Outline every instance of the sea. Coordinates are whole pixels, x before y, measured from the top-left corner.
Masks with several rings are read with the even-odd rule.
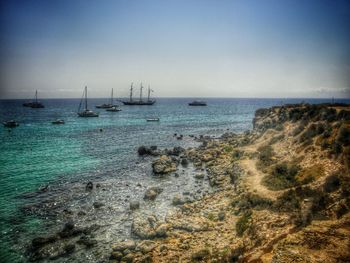
[[[331,99],[299,99],[207,98],[207,107],[191,107],[187,105],[193,98],[158,98],[153,106],[121,106],[122,112],[108,112],[102,109],[95,109],[95,105],[106,103],[108,99],[88,99],[88,107],[100,113],[99,118],[81,118],[76,115],[80,99],[41,99],[46,108],[34,109],[21,106],[26,100],[0,100],[0,121],[16,120],[20,125],[12,129],[0,127],[0,262],[29,262],[27,250],[33,238],[59,231],[66,220],[73,219],[76,224],[87,226],[97,224],[99,228],[95,235],[98,245],[88,250],[79,248],[68,258],[58,258],[49,262],[97,262],[108,255],[112,242],[126,239],[131,235],[130,228],[132,216],[129,210],[129,202],[135,200],[140,202],[145,214],[153,213],[161,218],[174,211],[170,201],[175,194],[185,191],[213,191],[206,183],[199,185],[191,176],[198,171],[193,167],[181,170],[180,176],[153,176],[151,166],[152,157],[141,157],[136,153],[140,145],[154,145],[161,149],[179,146],[186,148],[199,146],[199,142],[193,137],[203,135],[217,137],[227,132],[239,133],[252,128],[252,120],[257,109],[290,103],[306,102],[311,103],[331,102]],[[142,197],[146,189],[152,186],[158,186],[164,189],[155,202],[144,202]],[[90,180],[96,189],[91,193],[86,191],[85,186]],[[53,125],[52,121],[59,118],[65,121],[65,125]],[[103,203],[102,209],[93,209],[94,202]],[[147,122],[146,118],[159,118],[160,122]],[[174,134],[183,135],[183,139],[179,140]],[[350,100],[339,100],[335,101],[349,103]]]

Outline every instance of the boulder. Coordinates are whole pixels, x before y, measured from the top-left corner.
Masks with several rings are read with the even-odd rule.
[[[119,243],[112,245],[113,252],[114,251],[119,251],[121,252],[128,249],[129,250],[134,250],[136,246],[136,245],[135,241],[131,240],[129,240],[127,241],[119,242]]]
[[[155,216],[151,215],[146,218],[143,216],[135,217],[132,224],[131,229],[132,233],[142,239],[152,239],[158,237],[166,237],[169,227],[167,224],[159,224],[157,219]]]
[[[194,177],[196,179],[204,179],[205,175],[202,173],[198,174],[195,174]]]
[[[140,146],[138,149],[138,154],[141,156],[146,155],[150,155],[155,156],[159,155],[159,152],[157,150],[157,146],[145,147],[147,146]]]
[[[155,174],[165,174],[176,171],[177,169],[177,164],[176,160],[173,159],[168,156],[162,155],[160,158],[154,161],[153,161],[152,165],[153,171]]]
[[[93,204],[94,208],[98,209],[99,208],[100,208],[105,205],[104,203],[100,202],[94,202]]]
[[[183,167],[187,167],[189,163],[190,162],[186,159],[188,158],[181,158],[181,161],[180,162]]]
[[[139,251],[143,253],[148,253],[152,251],[152,250],[156,248],[157,244],[153,241],[149,240],[145,240],[141,242],[140,242],[136,248],[136,251]]]

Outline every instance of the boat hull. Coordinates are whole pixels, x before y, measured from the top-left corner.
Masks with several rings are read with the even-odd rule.
[[[125,105],[134,105],[138,106],[145,105],[152,105],[157,101],[123,101],[121,102]]]

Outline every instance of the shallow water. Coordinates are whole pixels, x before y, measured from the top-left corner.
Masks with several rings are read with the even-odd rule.
[[[78,118],[76,112],[80,100],[72,99],[43,100],[45,109],[34,109],[22,107],[23,100],[0,101],[0,111],[1,121],[14,119],[20,123],[19,127],[11,130],[4,128],[0,129],[0,217],[1,223],[0,262],[26,262],[23,252],[32,238],[42,233],[50,233],[59,230],[67,218],[72,218],[80,225],[90,225],[95,223],[101,226],[96,232],[96,238],[99,242],[97,247],[88,251],[79,248],[73,255],[74,261],[95,262],[96,258],[108,253],[111,241],[126,238],[130,235],[130,220],[133,215],[128,213],[129,200],[141,200],[147,187],[158,185],[165,189],[155,202],[141,202],[141,212],[157,214],[161,218],[171,211],[171,199],[174,194],[188,190],[193,192],[197,189],[212,190],[205,181],[196,184],[193,175],[194,171],[191,167],[180,173],[180,177],[168,176],[162,178],[151,175],[150,157],[142,158],[137,155],[137,148],[141,145],[156,145],[161,148],[178,146],[189,147],[198,145],[193,139],[187,136],[182,140],[175,140],[174,133],[189,135],[194,134],[219,135],[227,131],[241,132],[252,127],[252,119],[256,109],[286,103],[295,103],[303,100],[257,99],[207,99],[208,107],[190,107],[186,105],[192,99],[158,99],[154,106],[122,106],[122,112],[107,112],[99,108],[100,118]],[[90,193],[85,191],[85,184],[90,181],[101,184],[100,188]],[[52,125],[51,121],[60,117],[67,122],[63,125]],[[98,210],[91,207],[94,201],[104,202],[105,206]],[[49,190],[38,194],[27,194],[47,185]],[[145,122],[146,117],[160,117],[160,123]],[[90,106],[107,101],[102,99],[90,99]],[[326,100],[305,100],[315,104]],[[83,211],[87,214],[81,217],[77,216],[78,211]]]

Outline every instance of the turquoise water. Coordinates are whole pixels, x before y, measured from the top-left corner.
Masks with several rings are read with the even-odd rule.
[[[43,199],[36,197],[27,198],[25,194],[48,185],[61,190],[51,194],[59,200],[59,195],[64,195],[64,186],[94,178],[104,181],[110,178],[117,178],[119,182],[129,176],[135,180],[143,180],[151,172],[136,164],[141,161],[135,152],[140,145],[156,145],[162,148],[180,145],[184,147],[196,144],[188,139],[181,141],[174,140],[173,133],[188,135],[195,134],[219,135],[227,131],[241,132],[252,127],[251,122],[256,109],[286,103],[300,102],[300,100],[260,99],[207,99],[208,107],[190,107],[186,105],[192,99],[158,99],[154,106],[122,106],[122,111],[113,113],[99,109],[100,118],[78,118],[76,112],[80,100],[72,99],[42,100],[45,105],[45,109],[34,109],[22,107],[23,100],[0,101],[0,111],[1,121],[15,119],[21,125],[14,129],[0,128],[0,218],[1,222],[0,253],[0,262],[26,262],[23,251],[33,237],[43,229],[43,225],[52,223],[50,218],[33,213],[23,213],[22,207],[30,203],[42,203]],[[52,125],[51,121],[57,118],[65,119],[66,125]],[[158,123],[148,123],[144,119],[156,116],[162,120]],[[107,101],[102,99],[90,99],[90,105],[96,105]],[[324,100],[309,100],[315,104]]]

